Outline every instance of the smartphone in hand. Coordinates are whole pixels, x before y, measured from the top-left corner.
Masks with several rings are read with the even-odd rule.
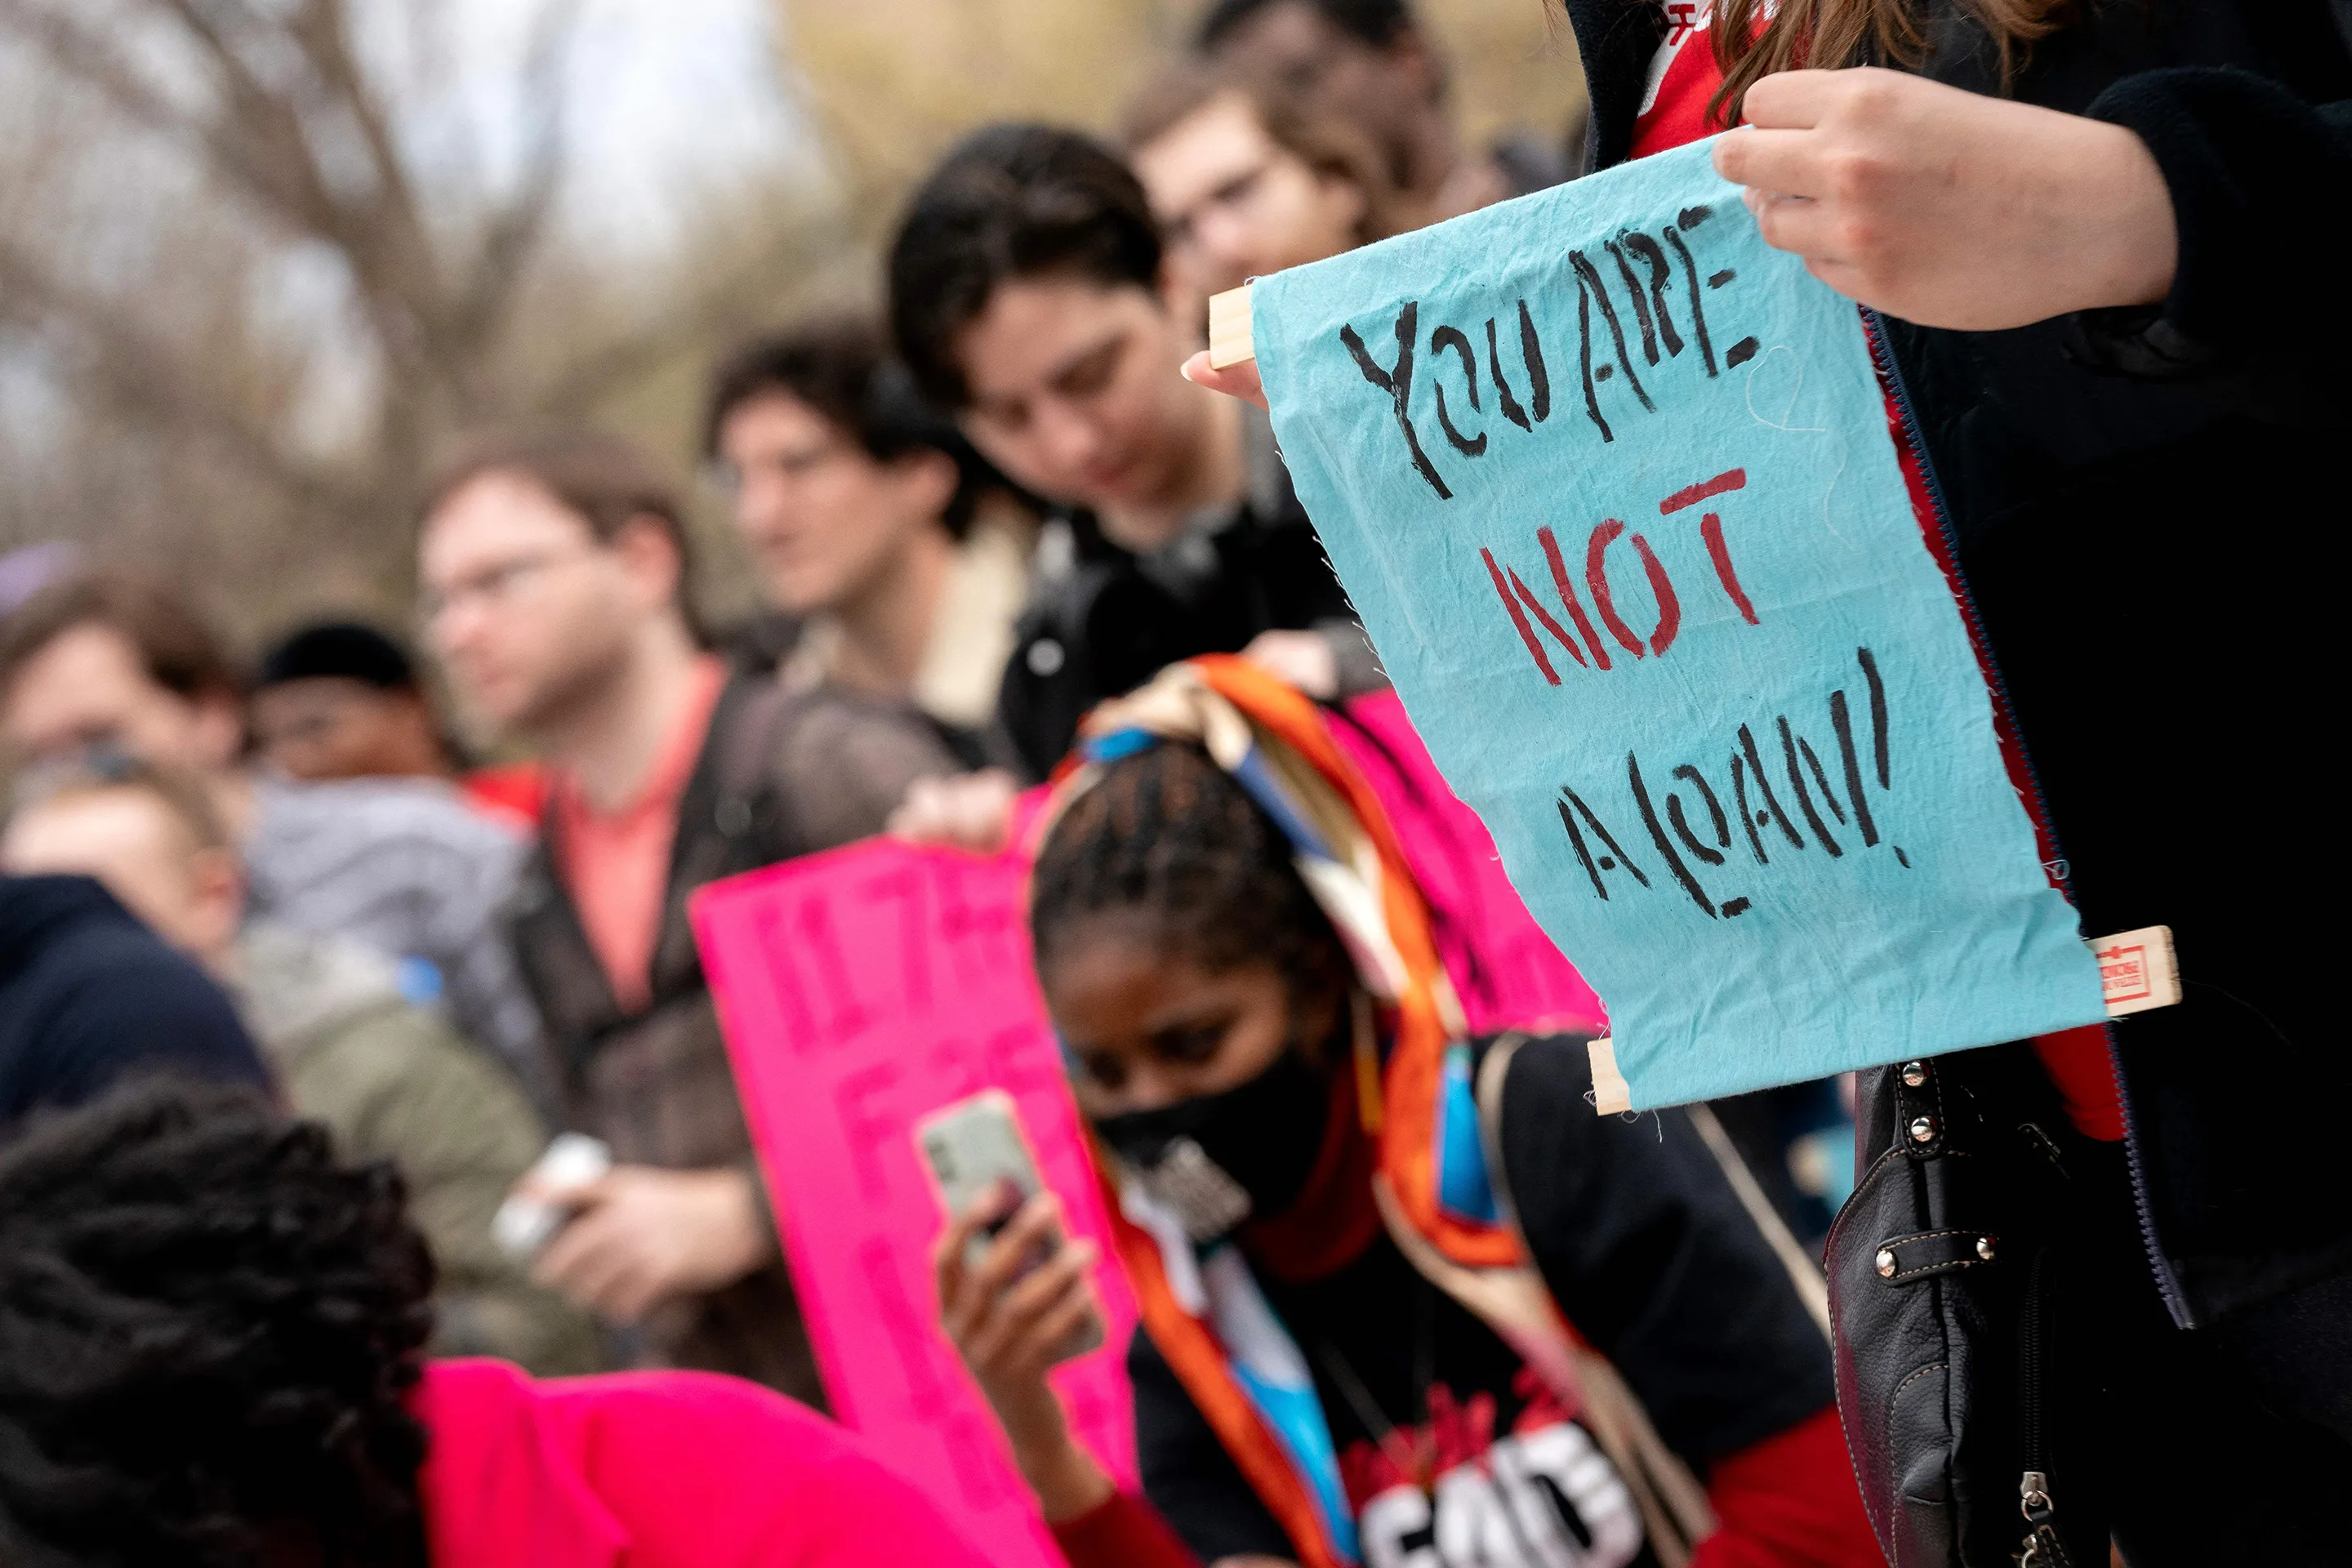
[[[1024,1204],[1045,1188],[1012,1097],[1000,1089],[988,1089],[924,1117],[915,1128],[915,1141],[934,1184],[943,1212],[951,1223],[984,1201],[992,1203],[991,1218],[970,1240],[965,1267],[975,1267]],[[1105,1342],[1100,1320],[1090,1319],[1055,1359],[1062,1362],[1095,1350]],[[1018,1279],[1051,1259],[1064,1243],[1058,1230],[1023,1263]]]

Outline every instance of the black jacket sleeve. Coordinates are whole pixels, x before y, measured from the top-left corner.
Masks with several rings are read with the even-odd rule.
[[[2138,73],[2113,82],[2090,106],[2089,115],[2132,131],[2147,145],[2166,181],[2175,213],[2179,256],[2172,290],[2160,306],[2086,312],[2078,322],[2090,362],[2131,376],[2189,380],[2242,411],[2300,424],[2340,424],[2352,407],[2340,366],[2352,344],[2352,316],[2337,286],[2342,262],[2336,228],[2344,198],[2352,195],[2352,104],[2310,105],[2283,82],[2237,68],[2172,68]]]
[[[1663,1439],[1704,1476],[1706,1464],[1794,1425],[1834,1402],[1829,1344],[1780,1261],[1746,1211],[1687,1114],[1678,1110],[1627,1118],[1595,1114],[1584,1039],[1548,1036],[1523,1044],[1508,1067],[1503,1091],[1500,1139],[1509,1190],[1524,1235],[1554,1300],[1575,1328],[1613,1363],[1643,1403]]]
[[[268,1075],[227,997],[194,964],[142,931],[126,929],[101,933],[80,947],[55,978],[39,1038],[40,1083],[31,1100],[59,1106],[86,1102],[125,1077],[159,1074],[268,1088]]]

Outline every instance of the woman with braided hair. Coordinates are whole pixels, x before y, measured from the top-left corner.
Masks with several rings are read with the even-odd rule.
[[[256,1095],[147,1083],[26,1130],[0,1152],[0,1562],[19,1568],[828,1568],[882,1563],[980,1568],[981,1561],[920,1495],[815,1414],[749,1383],[698,1373],[654,1373],[535,1383],[501,1362],[423,1362],[434,1268],[390,1165],[340,1166],[322,1126],[287,1121]]]
[[[1432,942],[1428,913],[1379,804],[1306,698],[1236,659],[1210,657],[1175,667],[1135,695],[1097,709],[1038,829],[1030,908],[1037,972],[1105,1172],[1116,1238],[1143,1317],[1130,1358],[1145,1498],[1202,1561],[1569,1568],[1878,1563],[1837,1428],[1818,1282],[1702,1110],[1626,1121],[1593,1113],[1586,1040],[1567,1037],[1469,1038]],[[993,1402],[1074,1564],[1108,1563],[1113,1521],[1149,1518],[1074,1447],[1041,1379],[1088,1303],[1079,1247],[1024,1276],[1054,1221],[1045,1198],[1016,1215],[974,1268],[961,1263],[974,1230],[1003,1216],[974,1211],[940,1240],[944,1323]]]

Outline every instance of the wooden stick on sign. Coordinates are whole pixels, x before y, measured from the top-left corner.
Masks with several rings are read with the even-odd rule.
[[[1217,370],[1254,360],[1249,284],[1240,288],[1213,295],[1209,301],[1209,352],[1211,367]]]

